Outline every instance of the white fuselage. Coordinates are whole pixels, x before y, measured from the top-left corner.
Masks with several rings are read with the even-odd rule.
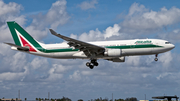
[[[67,43],[53,44],[45,44],[41,43],[36,40],[27,32],[19,25],[14,21],[9,21],[11,22],[7,22],[9,28],[12,36],[14,40],[15,44],[11,43],[4,43],[13,47],[12,48],[12,49],[28,53],[35,55],[52,58],[61,59],[90,59],[90,62],[86,62],[86,66],[93,70],[94,66],[98,66],[98,64],[97,60],[99,59],[103,59],[114,62],[125,62],[125,57],[127,56],[142,55],[150,55],[155,54],[156,58],[153,60],[157,61],[158,60],[157,55],[160,53],[166,52],[174,48],[175,46],[169,42],[164,40],[154,39],[144,39],[126,40],[106,41],[86,42],[75,39],[56,33],[53,29],[49,29],[52,35],[56,36],[66,41],[67,41]]]
[[[125,56],[142,55],[148,55],[157,54],[161,53],[166,52],[174,48],[175,46],[167,41],[163,40],[155,39],[137,39],[133,40],[124,40],[110,41],[106,41],[88,42],[88,43],[103,47],[104,47],[107,49],[121,49],[122,51],[122,52],[121,56]],[[37,50],[36,51],[38,52],[28,52],[28,53],[41,56],[53,58],[64,59],[73,59],[77,58],[86,59],[90,59],[83,53],[85,52],[75,49],[73,51],[73,47],[70,47],[67,43],[55,44],[44,44],[40,43],[43,48],[46,49],[44,52]],[[102,59],[107,59],[112,58],[114,57],[104,56],[96,56],[93,58]],[[58,50],[60,51],[55,51]]]

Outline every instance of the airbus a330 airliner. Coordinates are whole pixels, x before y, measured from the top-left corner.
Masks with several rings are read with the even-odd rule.
[[[175,47],[174,45],[167,41],[158,39],[143,39],[127,40],[107,41],[86,42],[75,39],[58,34],[50,28],[50,32],[54,35],[67,41],[66,43],[54,44],[44,44],[39,42],[32,37],[19,25],[14,21],[10,21],[12,22],[7,22],[8,25],[11,33],[14,40],[15,44],[11,43],[5,43],[7,44],[11,46],[12,46],[11,49],[36,55],[45,57],[61,59],[88,59],[91,61],[86,63],[86,66],[93,70],[94,66],[98,66],[98,64],[97,60],[100,59],[108,60],[114,62],[125,62],[125,56],[144,55],[155,55],[155,61],[159,61],[157,57],[159,53],[161,53],[169,51]]]

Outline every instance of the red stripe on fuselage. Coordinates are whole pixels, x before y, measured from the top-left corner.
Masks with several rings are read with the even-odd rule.
[[[20,38],[24,47],[27,46],[25,47],[29,47],[29,51],[33,52],[37,52],[32,46],[19,35]]]

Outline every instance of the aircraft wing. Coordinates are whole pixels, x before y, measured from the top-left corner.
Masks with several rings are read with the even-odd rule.
[[[15,47],[19,50],[25,51],[29,51],[29,48],[27,47],[23,47],[10,43],[4,43],[9,45]]]
[[[70,47],[74,47],[74,49],[78,49],[84,52],[86,56],[92,57],[90,56],[98,55],[102,54],[105,50],[105,48],[103,47],[88,43],[78,40],[68,37],[64,36],[60,34],[57,34],[54,30],[50,29],[50,31],[52,34],[65,40],[69,43],[67,43]]]

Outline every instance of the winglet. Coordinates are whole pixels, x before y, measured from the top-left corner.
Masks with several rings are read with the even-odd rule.
[[[53,29],[49,29],[51,33],[52,34],[63,39],[64,35],[63,37],[61,34],[56,33]]]
[[[58,34],[54,31],[55,30],[49,29],[51,33],[51,34],[56,35]]]
[[[74,40],[73,38],[70,38],[57,33],[53,30],[51,29],[49,29],[51,33],[52,34],[63,39],[67,41]]]

